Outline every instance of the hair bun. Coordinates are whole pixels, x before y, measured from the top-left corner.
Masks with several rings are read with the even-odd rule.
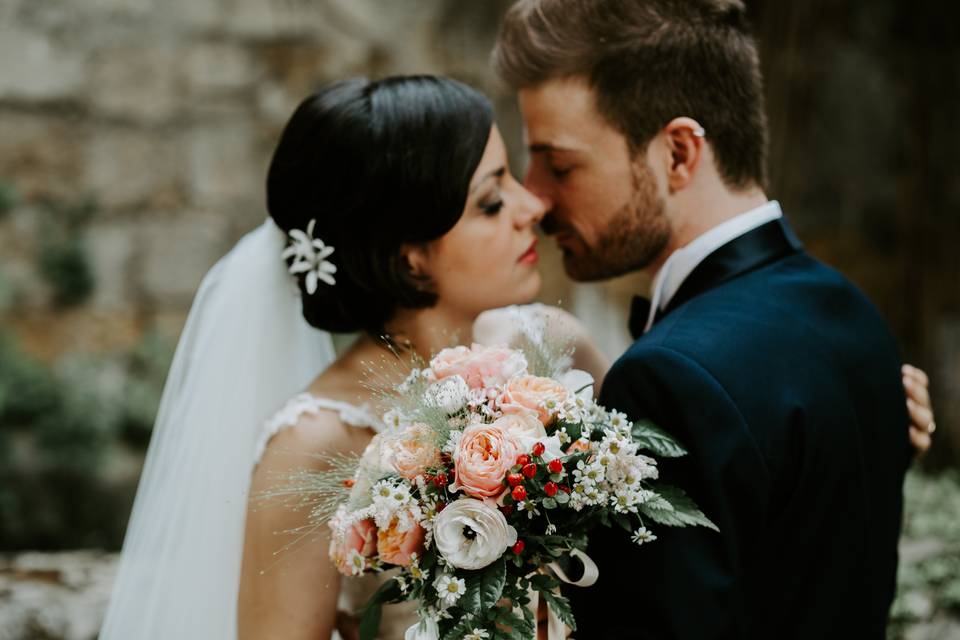
[[[327,85],[301,103],[287,123],[272,158],[267,179],[267,209],[279,228],[307,233],[336,248],[328,261],[336,267],[335,284],[317,283],[308,270],[295,273],[302,295],[303,315],[312,326],[334,332],[365,331],[379,335],[399,308],[423,308],[436,303],[436,295],[411,275],[401,252],[403,245],[433,241],[448,232],[463,214],[470,182],[485,149],[493,122],[492,106],[481,93],[454,80],[432,76],[402,76],[375,81],[352,79]],[[288,267],[293,261],[293,253],[287,252]]]

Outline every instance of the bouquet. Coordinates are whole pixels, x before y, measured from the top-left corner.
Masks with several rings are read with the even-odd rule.
[[[715,527],[680,489],[659,484],[656,456],[675,457],[686,453],[677,442],[650,422],[630,422],[624,414],[598,405],[592,399],[592,379],[584,372],[569,369],[569,351],[532,343],[523,348],[460,346],[443,350],[421,368],[416,368],[386,399],[385,430],[375,436],[361,457],[340,462],[314,480],[318,487],[342,486],[341,493],[327,491],[312,514],[331,528],[330,558],[346,576],[400,569],[372,597],[362,612],[361,638],[374,638],[383,604],[416,599],[420,621],[407,632],[407,638],[459,640],[536,637],[532,599],[545,599],[552,623],[577,628],[568,601],[558,590],[575,558],[585,566],[577,585],[590,585],[599,571],[585,553],[589,530],[597,524],[620,527],[639,545],[657,540],[649,525]]]

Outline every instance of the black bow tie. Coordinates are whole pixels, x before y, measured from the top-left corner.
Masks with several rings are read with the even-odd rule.
[[[628,325],[631,334],[634,339],[638,339],[644,332],[651,306],[651,301],[641,296],[634,296],[631,303]]]

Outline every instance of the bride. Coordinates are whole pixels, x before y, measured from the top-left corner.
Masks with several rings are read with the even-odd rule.
[[[377,81],[351,80],[328,85],[301,103],[284,130],[269,169],[267,195],[270,220],[246,237],[210,271],[199,289],[171,368],[126,538],[118,576],[100,637],[104,640],[150,639],[319,638],[356,637],[357,610],[377,585],[376,575],[342,581],[328,557],[325,531],[304,538],[288,552],[279,552],[289,540],[282,534],[307,525],[305,511],[257,508],[251,497],[275,485],[286,473],[322,464],[308,454],[360,452],[382,424],[364,381],[371,366],[390,361],[398,368],[409,351],[426,358],[455,339],[507,342],[521,331],[560,330],[574,337],[576,366],[602,380],[608,364],[575,319],[555,308],[529,306],[494,312],[487,311],[530,302],[539,291],[535,227],[545,212],[545,205],[512,177],[489,101],[478,92],[450,79],[417,75]],[[924,375],[911,369],[904,375],[915,426],[932,424]],[[386,607],[378,638],[400,638],[414,621],[411,608]],[[363,337],[336,359],[329,332],[358,332]],[[914,425],[918,449],[930,445]]]

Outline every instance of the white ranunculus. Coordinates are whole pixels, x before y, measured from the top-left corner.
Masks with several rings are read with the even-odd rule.
[[[462,498],[451,503],[436,516],[434,523],[434,540],[441,555],[454,567],[469,570],[479,569],[487,566],[499,558],[507,548],[516,543],[517,533],[493,503],[471,498]],[[471,532],[464,534],[468,528]]]
[[[593,386],[595,381],[592,375],[585,371],[577,369],[570,369],[564,373],[559,377],[559,381],[571,394],[575,394],[584,400],[589,401],[593,399]]]
[[[425,393],[425,400],[428,405],[441,409],[448,414],[454,414],[464,407],[470,399],[471,390],[464,379],[457,374],[443,379],[429,386]]]
[[[436,619],[432,617],[426,617],[407,629],[404,636],[404,640],[439,640],[439,628]]]

